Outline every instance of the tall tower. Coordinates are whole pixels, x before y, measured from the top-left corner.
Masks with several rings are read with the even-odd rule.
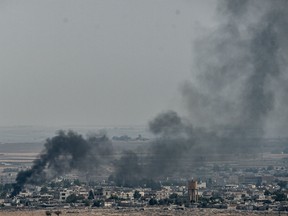
[[[192,181],[188,181],[188,192],[190,204],[192,201],[193,203],[198,202],[198,192],[197,181],[195,180],[190,180]]]

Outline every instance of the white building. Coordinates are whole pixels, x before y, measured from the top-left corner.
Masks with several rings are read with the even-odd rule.
[[[62,201],[66,201],[67,197],[73,193],[73,191],[72,190],[64,189],[60,191],[60,193],[59,200]]]

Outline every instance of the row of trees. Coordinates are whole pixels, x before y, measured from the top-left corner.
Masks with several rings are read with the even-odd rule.
[[[88,200],[87,198],[86,200],[84,196],[77,196],[76,194],[72,194],[67,197],[66,202],[71,204],[76,203],[83,203],[85,206],[100,207],[104,206],[104,201],[102,200],[94,200],[90,198],[92,197],[88,197]]]
[[[66,202],[71,204],[76,203],[84,203],[85,206],[100,207],[104,206],[104,200],[94,200],[94,196],[92,191],[89,191],[88,199],[86,199],[82,196],[77,196],[76,194],[72,194],[67,197]],[[180,196],[174,193],[167,198],[158,200],[154,198],[151,198],[148,203],[150,205],[168,205],[173,204],[178,205],[189,204],[187,198],[187,197]],[[138,200],[145,199],[141,196],[140,192],[136,190],[133,196],[135,200]],[[123,200],[115,195],[111,195],[111,197],[107,200],[113,200],[118,201]]]

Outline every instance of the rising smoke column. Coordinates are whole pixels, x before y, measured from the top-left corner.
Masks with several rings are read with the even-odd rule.
[[[270,117],[277,112],[279,116],[279,108],[283,105],[287,105],[287,99],[280,98],[286,90],[287,82],[287,57],[288,15],[286,10],[288,5],[288,1],[278,0],[265,0],[261,1],[245,0],[235,0],[231,1],[220,1],[218,9],[218,16],[220,23],[217,29],[206,36],[198,40],[195,44],[195,50],[199,51],[196,56],[195,65],[193,69],[194,81],[188,82],[182,87],[182,91],[185,102],[188,107],[190,118],[194,125],[209,128],[223,128],[229,130],[225,135],[231,138],[235,138],[264,137],[267,126],[273,124],[274,119]]]
[[[182,93],[190,115],[183,120],[176,112],[172,111],[161,113],[149,123],[149,129],[156,137],[149,149],[149,154],[141,165],[136,154],[130,153],[130,159],[134,158],[136,166],[129,166],[127,155],[123,156],[123,162],[131,172],[120,168],[116,169],[120,180],[141,178],[141,176],[148,176],[154,178],[167,176],[177,171],[186,160],[193,165],[198,155],[212,154],[216,157],[224,153],[253,153],[253,149],[259,150],[259,141],[267,132],[267,127],[280,120],[287,121],[288,112],[286,108],[288,104],[287,95],[288,89],[287,56],[288,24],[288,0],[221,0],[218,6],[218,27],[196,41],[194,49],[196,55],[192,81],[185,83],[182,87]],[[141,172],[133,172],[137,166]]]
[[[192,127],[186,125],[176,112],[172,111],[168,111],[158,115],[156,118],[149,123],[149,130],[158,137],[154,140],[153,140],[146,154],[140,158],[135,152],[129,151],[124,152],[122,157],[115,163],[115,173],[111,178],[120,186],[141,186],[148,181],[162,177],[174,171],[178,167],[180,159],[184,154],[193,144],[192,131]]]
[[[279,115],[279,107],[288,105],[286,95],[288,88],[287,58],[288,32],[288,13],[286,12],[288,1],[278,0],[265,0],[261,1],[245,0],[225,0],[219,1],[218,10],[218,16],[219,24],[217,28],[195,42],[195,66],[193,70],[193,80],[184,84],[181,89],[189,115],[185,121],[172,111],[158,115],[149,125],[151,132],[158,136],[152,146],[151,150],[153,165],[148,169],[152,175],[164,175],[178,168],[183,158],[190,154],[194,157],[198,153],[253,153],[253,149],[259,149],[259,141],[267,132],[267,125],[274,123],[273,115]],[[282,118],[287,119],[287,111],[282,112]]]
[[[143,168],[140,164],[140,160],[138,156],[134,151],[129,150],[123,152],[123,156],[120,159],[115,162],[115,173],[109,178],[112,180],[119,186],[130,187],[136,187],[140,186],[140,182],[144,177],[143,172]]]
[[[233,152],[238,150],[236,146],[246,149],[251,143],[244,139],[254,137],[263,137],[275,124],[278,128],[287,128],[287,119],[288,113],[287,109],[288,75],[287,71],[288,49],[288,0],[226,0],[220,2],[218,9],[218,17],[219,23],[218,28],[195,42],[196,63],[193,72],[193,80],[182,86],[182,93],[189,112],[188,123],[181,118],[173,111],[161,114],[149,123],[150,130],[157,136],[150,149],[150,155],[146,159],[145,164],[139,169],[140,162],[136,155],[130,152],[124,155],[118,166],[116,173],[124,180],[134,175],[157,177],[162,176],[176,169],[182,157],[204,143],[210,143],[206,151],[211,149],[215,143],[223,143],[225,148],[230,145]],[[26,183],[32,182],[36,179],[47,179],[46,169],[55,170],[56,173],[61,173],[65,170],[86,168],[84,161],[100,161],[91,152],[91,144],[75,133],[69,134],[63,133],[46,142],[45,150],[35,162],[31,169],[19,173],[14,186],[14,195],[18,193]],[[135,161],[135,166],[128,166],[125,171],[125,164],[131,165],[131,161]],[[68,143],[73,143],[70,148]]]
[[[14,189],[11,196],[17,195],[22,189],[26,183],[33,184],[37,184],[42,183],[56,176],[72,170],[77,170],[82,172],[94,170],[105,160],[101,157],[111,154],[112,148],[112,144],[105,135],[99,136],[91,136],[85,139],[80,135],[72,131],[65,132],[60,130],[56,136],[46,141],[44,150],[34,162],[31,168],[27,170],[19,172],[16,178],[16,182],[13,186]]]
[[[123,156],[117,161],[115,163],[115,173],[111,176],[111,180],[115,181],[118,186],[127,186],[134,187],[146,185],[148,181],[153,185],[155,185],[155,180],[159,180],[167,177],[168,176],[175,176],[181,174],[182,170],[187,168],[187,163],[190,168],[194,161],[202,161],[197,154],[202,153],[198,148],[194,153],[195,148],[202,144],[219,142],[219,138],[214,134],[208,131],[204,128],[197,128],[192,126],[187,120],[182,118],[174,111],[166,111],[156,116],[153,120],[149,122],[149,129],[155,136],[155,138],[147,148],[147,154],[139,156],[137,153],[131,151],[125,152]]]
[[[185,118],[181,117],[174,111],[168,111],[158,114],[149,124],[149,130],[157,137],[153,140],[149,150],[151,155],[148,159],[149,162],[147,168],[148,174],[154,177],[159,178],[167,176],[177,175],[181,174],[182,170],[187,168],[187,164],[190,168],[196,162],[202,162],[204,158],[200,155],[207,152],[206,145],[209,144],[217,144],[222,140],[215,134],[202,127],[195,127]],[[199,149],[199,146],[204,147],[205,151],[202,152],[202,149]],[[209,150],[213,150],[211,145]]]
[[[193,132],[193,127],[190,125],[186,125],[176,112],[172,111],[167,111],[160,114],[153,120],[149,123],[149,127],[150,131],[156,135],[156,139],[152,143],[150,150],[151,155],[149,159],[148,170],[149,175],[156,177],[162,176],[175,171],[177,169],[179,160],[184,154],[186,152],[194,145],[195,139]]]

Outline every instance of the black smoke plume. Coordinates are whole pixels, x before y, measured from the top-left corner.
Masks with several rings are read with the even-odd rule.
[[[194,127],[189,120],[182,118],[174,111],[168,111],[158,115],[154,120],[149,123],[149,128],[151,132],[155,134],[156,137],[153,141],[149,150],[151,154],[149,161],[151,161],[148,165],[147,174],[156,178],[177,175],[182,172],[181,168],[186,169],[185,164],[191,167],[194,162],[202,160],[198,155],[205,153],[208,144],[212,144],[216,145],[220,142],[220,138],[214,133],[205,129],[206,128]],[[201,152],[201,149],[197,148],[202,147],[205,151]]]
[[[80,135],[72,131],[65,132],[60,130],[56,136],[46,141],[44,151],[40,155],[38,159],[34,160],[32,167],[27,170],[19,172],[16,178],[16,182],[13,186],[14,189],[11,196],[17,195],[23,188],[25,184],[40,184],[59,175],[75,170],[82,171],[80,172],[92,171],[98,168],[106,159],[102,157],[111,154],[112,150],[112,144],[105,135],[96,136],[98,135],[90,136],[86,139],[85,139]]]
[[[282,97],[287,91],[287,55],[288,15],[286,11],[288,2],[281,0],[266,0],[260,1],[246,0],[220,1],[218,9],[218,16],[220,23],[217,29],[195,43],[195,49],[197,53],[193,70],[194,80],[185,84],[182,90],[192,123],[196,126],[226,130],[226,136],[239,138],[264,137],[268,132],[271,136],[271,129],[283,127],[282,123],[288,118],[282,107],[287,105],[287,98]],[[280,120],[281,115],[284,120]]]
[[[205,157],[210,154],[236,153],[237,154],[258,152],[263,136],[278,136],[282,128],[287,128],[287,113],[283,107],[287,107],[287,83],[288,73],[287,69],[288,47],[288,14],[286,10],[288,2],[281,0],[265,0],[261,1],[245,0],[221,0],[218,6],[218,17],[219,23],[218,27],[197,41],[194,46],[196,56],[192,72],[193,80],[184,84],[181,89],[184,101],[188,109],[189,115],[183,120],[176,113],[170,112],[158,115],[150,125],[151,132],[161,135],[156,139],[152,149],[159,157],[158,163],[153,167],[165,173],[166,167],[170,170],[171,165],[180,163],[188,155],[195,158],[201,154]],[[285,136],[286,133],[280,135]]]
[[[192,71],[193,79],[182,86],[181,90],[184,101],[188,109],[188,115],[184,120],[175,112],[171,111],[159,114],[149,125],[151,132],[155,134],[156,138],[149,149],[149,153],[141,167],[141,175],[155,178],[175,172],[185,161],[189,163],[194,162],[199,155],[204,155],[205,161],[211,152],[218,154],[244,153],[245,154],[259,151],[259,146],[263,137],[268,136],[286,136],[284,132],[287,128],[287,113],[288,73],[287,68],[288,52],[288,0],[220,0],[217,11],[218,26],[196,41],[194,46],[195,54],[194,66]],[[139,173],[135,173],[139,178]]]
[[[136,153],[131,151],[125,152],[123,156],[116,162],[115,166],[116,170],[113,179],[118,186],[141,186],[141,182],[145,182],[144,179],[154,179],[165,173],[173,171],[177,165],[176,161],[170,159],[180,156],[182,152],[185,152],[185,149],[189,147],[188,142],[190,133],[185,133],[188,128],[183,122],[181,118],[173,111],[169,111],[158,116],[148,124],[150,129],[154,134],[159,136],[148,149],[148,154],[141,158]]]
[[[128,151],[123,152],[123,156],[118,160],[115,161],[115,171],[109,178],[109,180],[111,180],[115,182],[117,186],[126,187],[148,187],[154,189],[160,189],[161,187],[160,183],[156,181],[155,180],[154,176],[151,176],[148,171],[147,166],[144,164],[148,162],[148,158],[146,157],[141,158],[134,152],[130,150]]]
[[[154,120],[149,123],[149,130],[157,136],[150,147],[150,151],[151,155],[149,159],[150,163],[148,165],[148,173],[152,176],[158,177],[164,174],[169,174],[167,173],[173,172],[177,169],[179,160],[177,160],[183,156],[185,152],[189,151],[194,144],[196,138],[192,126],[184,123],[177,113],[173,111],[167,111],[167,112],[159,114]]]
[[[153,120],[149,124],[149,129],[156,137],[147,149],[147,154],[139,156],[134,152],[131,151],[127,152],[117,161],[115,166],[116,170],[112,179],[120,186],[142,186],[144,183],[146,186],[148,181],[150,185],[158,186],[155,180],[159,179],[160,180],[167,176],[174,176],[178,175],[184,162],[191,164],[197,157],[191,157],[191,153],[196,144],[204,144],[208,142],[216,142],[217,138],[213,133],[210,133],[204,129],[200,128],[195,128],[187,121],[182,118],[174,111],[168,111],[160,114]]]
[[[132,152],[126,152],[123,157],[116,161],[113,179],[120,185],[128,185],[147,178],[157,179],[162,176],[166,176],[180,169],[183,162],[194,163],[199,155],[206,155],[210,152],[220,153],[251,152],[251,148],[258,149],[261,139],[266,136],[286,136],[288,111],[287,107],[288,103],[287,95],[288,91],[288,69],[287,65],[288,57],[288,0],[221,0],[218,7],[218,26],[207,34],[198,39],[194,46],[195,59],[192,73],[193,79],[182,86],[181,90],[189,115],[185,118],[180,117],[176,112],[170,111],[158,115],[149,125],[150,130],[156,137],[149,148],[147,154],[140,157]],[[93,167],[99,162],[98,146],[104,141],[110,143],[105,136],[100,140],[85,140],[79,135],[72,132],[65,133],[63,132],[47,142],[43,153],[34,163],[31,169],[19,173],[16,180],[13,195],[17,194],[25,184],[47,179],[51,175],[61,173],[65,170],[78,169],[91,169],[87,164]]]
[[[143,178],[143,170],[141,166],[140,165],[139,157],[138,156],[135,152],[131,151],[125,151],[124,150],[123,155],[120,159],[115,162],[115,168],[116,168],[115,172],[110,178],[110,180],[114,180],[117,185],[124,186],[130,186],[128,187],[138,186],[139,181]]]

